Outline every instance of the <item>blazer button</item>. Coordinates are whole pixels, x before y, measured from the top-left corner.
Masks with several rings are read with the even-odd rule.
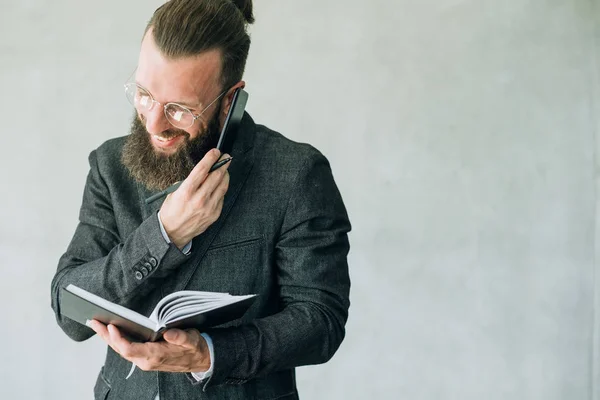
[[[143,276],[147,276],[149,272],[147,268],[143,267],[140,268],[140,272],[141,272]]]
[[[156,259],[157,258],[151,257],[149,258],[149,262],[153,268],[157,266],[158,263]]]
[[[143,264],[144,266],[148,271],[152,271],[153,267],[149,262],[146,262]]]
[[[141,280],[143,279],[143,275],[142,272],[138,271],[135,272],[135,277],[137,280]]]

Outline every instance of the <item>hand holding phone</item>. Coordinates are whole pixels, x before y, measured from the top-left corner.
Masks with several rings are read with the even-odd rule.
[[[216,149],[211,149],[193,169],[177,190],[167,197],[161,207],[158,216],[163,227],[171,242],[180,249],[184,248],[193,238],[201,234],[219,218],[222,210],[225,195],[228,189],[230,176],[227,171],[230,163],[225,164],[213,172],[209,172],[212,166],[221,159],[229,158],[228,154],[222,154]]]
[[[227,115],[216,148],[222,153],[231,153],[233,142],[243,116],[248,97],[248,93],[239,88],[234,91],[232,102]],[[145,203],[149,204],[156,200],[164,197],[178,189],[181,184],[181,181],[172,185],[166,189],[145,199]],[[220,161],[218,159],[208,172],[211,172],[220,167],[217,165]]]

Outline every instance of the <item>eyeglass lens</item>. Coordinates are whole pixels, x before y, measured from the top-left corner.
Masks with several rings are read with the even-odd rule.
[[[194,122],[194,116],[191,111],[183,107],[173,103],[169,103],[164,106],[164,113],[168,121],[174,126],[181,129],[185,129],[191,126]],[[156,102],[147,91],[135,84],[128,84],[126,87],[126,95],[131,104],[138,109],[138,111],[142,112],[151,110]]]

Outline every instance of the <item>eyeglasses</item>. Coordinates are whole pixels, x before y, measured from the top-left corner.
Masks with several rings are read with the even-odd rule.
[[[225,90],[198,114],[196,115],[188,108],[182,105],[176,103],[170,102],[163,105],[164,115],[170,124],[179,129],[186,129],[192,126],[195,122],[205,111],[225,94],[228,90]],[[125,94],[129,102],[140,112],[152,110],[155,104],[162,104],[156,101],[149,91],[134,82],[129,82],[124,85],[125,89]]]

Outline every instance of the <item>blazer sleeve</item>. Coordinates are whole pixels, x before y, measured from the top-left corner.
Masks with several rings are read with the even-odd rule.
[[[325,157],[313,149],[299,173],[290,195],[275,253],[275,261],[277,270],[281,311],[275,314],[238,327],[207,329],[214,345],[214,368],[212,376],[203,384],[204,389],[213,385],[225,384],[241,384],[251,379],[264,376],[273,372],[303,365],[324,363],[331,358],[343,341],[348,313],[350,284],[347,260],[349,248],[348,233],[351,227],[341,196],[335,184],[329,164]]]
[[[86,182],[76,231],[64,255],[60,258],[57,270],[51,284],[51,305],[55,313],[58,324],[68,336],[77,341],[85,340],[94,335],[93,330],[63,316],[60,309],[61,288],[73,284],[115,303],[134,309],[147,294],[158,286],[160,280],[176,269],[187,258],[172,244],[168,244],[162,236],[157,215],[153,214],[139,225],[127,238],[121,238],[117,226],[117,221],[107,184],[100,172],[97,151],[93,151],[89,157],[90,170]]]

